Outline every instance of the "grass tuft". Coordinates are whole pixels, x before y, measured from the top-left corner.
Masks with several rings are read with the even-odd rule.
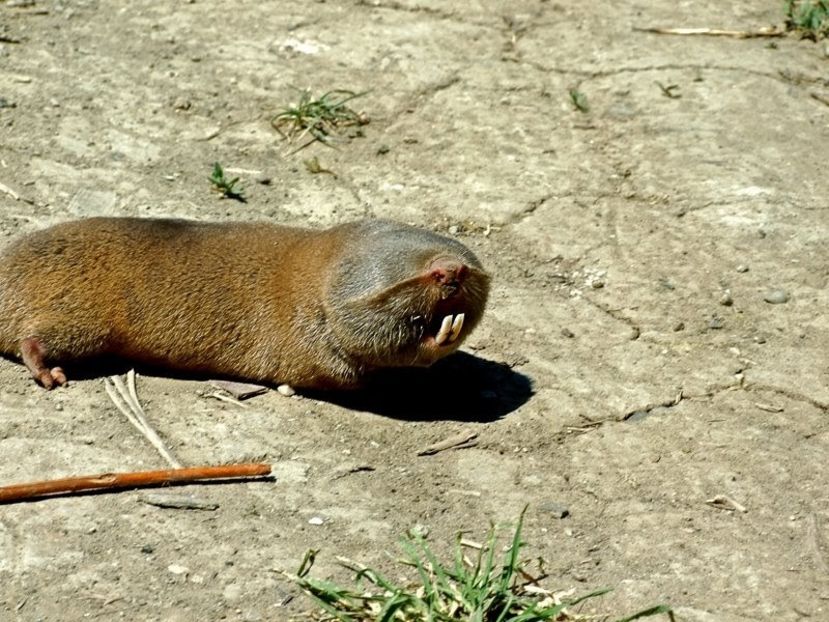
[[[788,28],[799,32],[806,38],[816,39],[829,36],[829,0],[785,0],[784,8],[787,19],[786,24]]]
[[[604,594],[610,590],[598,590],[574,599],[567,599],[538,585],[543,576],[532,576],[527,568],[528,563],[519,559],[520,550],[526,544],[520,539],[526,507],[520,516],[509,546],[502,555],[498,555],[498,539],[495,527],[491,527],[483,545],[470,544],[459,535],[455,544],[453,561],[449,564],[440,562],[423,537],[412,533],[400,541],[404,556],[400,562],[414,571],[418,579],[413,583],[394,582],[373,569],[339,557],[339,563],[356,572],[353,589],[309,577],[318,551],[310,550],[304,557],[296,574],[282,572],[314,600],[321,610],[313,615],[313,619],[326,622],[560,622],[588,619],[571,611],[579,603]],[[622,618],[615,618],[617,622],[629,622],[646,617],[664,614],[674,621],[670,607],[659,605]]]
[[[572,88],[568,90],[571,102],[577,110],[583,113],[589,112],[589,105],[587,95],[575,88]]]
[[[346,127],[366,125],[370,120],[364,113],[355,111],[346,104],[364,95],[369,91],[357,93],[349,90],[337,89],[328,92],[317,98],[313,98],[309,90],[302,91],[298,103],[289,105],[271,119],[271,126],[286,140],[292,142],[301,140],[310,134],[311,140],[302,147],[316,141],[331,146],[332,138]]]
[[[226,178],[222,167],[219,162],[215,162],[212,171],[211,175],[208,179],[213,186],[213,190],[222,194],[223,198],[229,198],[244,202],[243,190],[241,186],[237,186],[239,179],[238,177],[231,179]]]

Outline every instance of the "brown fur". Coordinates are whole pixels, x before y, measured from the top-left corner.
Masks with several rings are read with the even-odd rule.
[[[349,388],[357,385],[377,367],[427,365],[454,351],[479,321],[487,299],[489,278],[474,255],[460,243],[432,233],[388,221],[364,221],[318,231],[258,223],[213,223],[125,218],[95,218],[61,224],[26,236],[11,244],[0,257],[0,353],[22,356],[35,377],[48,388],[52,385],[45,366],[107,355],[177,370],[313,388]],[[431,339],[444,315],[463,312],[466,317],[460,339],[438,347]],[[66,380],[60,367],[50,375],[59,385]]]

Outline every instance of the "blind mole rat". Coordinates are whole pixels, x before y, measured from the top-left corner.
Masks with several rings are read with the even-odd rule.
[[[11,244],[0,256],[0,353],[19,356],[37,382],[48,389],[68,381],[63,368],[74,361],[108,355],[163,368],[315,389],[347,389],[357,387],[372,370],[385,367],[426,366],[455,351],[480,320],[488,297],[490,278],[472,252],[454,239],[391,221],[367,220],[315,231],[263,223],[205,223],[182,220],[98,217],[64,223],[26,235]]]

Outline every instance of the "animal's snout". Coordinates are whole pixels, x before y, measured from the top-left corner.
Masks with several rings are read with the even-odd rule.
[[[441,257],[434,260],[431,264],[429,269],[432,277],[437,284],[441,287],[444,299],[457,293],[468,273],[469,269],[463,262],[454,257]]]

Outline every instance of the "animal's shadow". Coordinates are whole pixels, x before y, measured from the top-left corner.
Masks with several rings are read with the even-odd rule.
[[[466,353],[460,352],[439,361],[429,368],[403,368],[383,370],[375,373],[361,389],[349,391],[301,391],[302,395],[348,408],[411,421],[446,420],[488,422],[502,418],[528,401],[533,393],[531,379],[502,363],[493,362]],[[100,358],[77,362],[66,369],[70,382],[126,373],[135,364],[116,358]],[[136,370],[144,375],[203,381],[211,378],[198,374],[181,373],[154,367],[136,366]]]
[[[528,401],[533,393],[531,379],[502,363],[492,362],[466,353],[460,352],[439,361],[429,368],[405,368],[384,370],[373,375],[364,388],[353,391],[319,392],[303,392],[307,396],[351,409],[370,412],[393,418],[414,421],[445,420],[487,422],[502,418]]]

